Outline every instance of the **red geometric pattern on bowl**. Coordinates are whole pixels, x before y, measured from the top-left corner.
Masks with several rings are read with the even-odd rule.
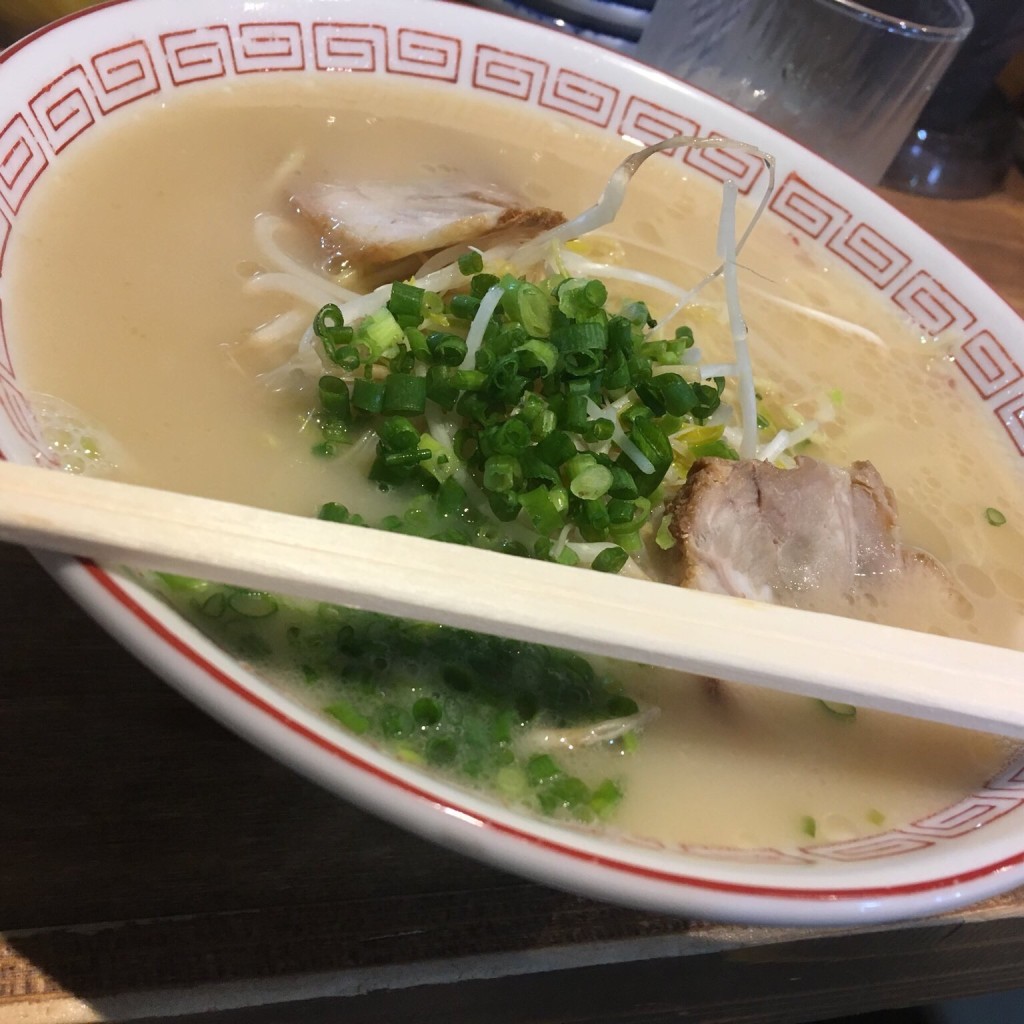
[[[18,113],[0,131],[0,206],[4,204],[16,215],[32,186],[48,165],[48,158],[41,144],[32,131],[24,113]]]
[[[472,84],[474,88],[495,93],[526,102],[538,103],[551,67],[546,61],[481,44],[476,49],[473,67]]]
[[[938,838],[951,838],[969,833],[1002,817],[1024,804],[1024,797],[1001,796],[987,793],[974,794],[947,808],[918,820],[905,828],[908,833],[923,834]]]
[[[123,45],[102,52],[92,57],[91,64],[98,85],[97,100],[101,110],[105,113],[131,102],[153,94],[161,90],[150,48],[144,40],[134,40]]]
[[[2,295],[0,295],[0,373],[3,373],[11,384],[15,386],[16,377],[6,336],[4,324],[4,308]]]
[[[872,227],[859,221],[850,231],[842,230],[828,241],[827,247],[877,288],[884,288],[893,283],[900,274],[910,266],[911,259],[906,253]]]
[[[59,153],[76,138],[94,124],[100,113],[91,107],[95,103],[94,90],[83,67],[76,65],[48,84],[30,100],[29,106],[46,140],[54,153]]]
[[[626,105],[618,130],[618,134],[646,145],[654,144],[677,135],[699,136],[701,126],[690,118],[637,96],[631,96]]]
[[[7,244],[11,231],[11,220],[0,210],[0,277],[2,277],[4,260]]]
[[[991,331],[981,330],[962,345],[957,355],[957,366],[982,398],[988,398],[1022,378],[1024,373]]]
[[[744,848],[681,844],[676,848],[688,855],[718,861],[727,861],[733,863],[745,863],[767,865],[805,865],[814,863],[813,858],[772,848]]]
[[[812,186],[795,173],[790,173],[776,192],[769,205],[770,210],[800,232],[816,240],[833,237],[851,218],[849,210]]]
[[[282,22],[264,23],[250,23],[239,24],[237,36],[232,38],[235,66],[239,73],[274,71],[295,71],[304,69],[306,64],[301,25],[297,23]]]
[[[1024,791],[1024,764],[1017,762],[1008,767],[988,782],[985,788],[985,792],[994,791]]]
[[[314,59],[316,70],[327,71],[376,72],[385,68],[387,59],[387,30],[381,25],[326,22],[313,24]]]
[[[912,320],[933,336],[954,328],[964,333],[976,323],[977,317],[947,288],[924,270],[920,270],[892,294],[893,301],[910,315]]]
[[[712,148],[685,149],[683,157],[684,162],[708,175],[715,180],[723,183],[729,180],[735,181],[741,194],[749,194],[759,180],[767,171],[764,161],[755,155],[739,150],[728,150]],[[721,132],[709,131],[707,135],[721,135]]]
[[[918,851],[934,846],[936,840],[917,836],[912,836],[898,831],[894,831],[879,835],[804,848],[807,854],[829,860],[852,862],[859,862],[891,858]]]
[[[1007,432],[1020,453],[1024,456],[1024,395],[1018,393],[1008,400],[997,406],[994,410],[998,420]]]
[[[462,41],[458,38],[409,28],[399,28],[396,34],[398,43],[389,49],[387,68],[390,72],[455,82],[458,78],[461,66]]]
[[[561,68],[551,77],[544,80],[538,105],[544,108],[565,113],[603,128],[609,125],[620,94],[618,88],[567,68]]]
[[[15,381],[7,374],[6,370],[0,370],[0,409],[7,416],[19,438],[25,443],[34,458],[42,457],[49,463],[54,464],[54,460],[47,451],[40,436],[35,418],[30,405]]]
[[[3,300],[0,296],[0,409],[10,420],[19,439],[25,443],[31,456],[37,460],[41,459],[51,465],[57,465],[56,461],[43,442],[34,413],[16,380],[6,336],[4,317]],[[0,458],[6,457],[0,450]]]
[[[160,39],[165,60],[173,85],[180,86],[191,82],[223,78],[232,67],[230,31],[225,24],[163,34]]]

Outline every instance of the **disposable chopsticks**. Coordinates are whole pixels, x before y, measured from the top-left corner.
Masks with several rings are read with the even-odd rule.
[[[156,569],[568,648],[1024,738],[1024,656],[1023,652],[577,569],[480,550],[119,483],[0,462],[0,540],[87,557],[106,565]]]

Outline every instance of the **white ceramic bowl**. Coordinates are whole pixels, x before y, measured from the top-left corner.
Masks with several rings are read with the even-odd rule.
[[[956,326],[968,337],[958,364],[987,415],[995,416],[1024,454],[1024,341],[1020,319],[958,260],[867,190],[794,143],[704,94],[602,48],[519,21],[459,6],[409,0],[112,0],[47,28],[6,52],[0,66],[0,450],[7,460],[31,463],[42,447],[12,359],[17,340],[3,336],[4,262],[25,196],[93,125],[160,99],[195,80],[260,72],[320,74],[330,67],[448,82],[452,89],[480,90],[615,134],[650,142],[678,132],[718,132],[746,139],[777,155],[780,183],[768,214],[805,245],[827,247],[889,301],[933,332]],[[431,839],[536,879],[605,899],[671,912],[751,922],[826,924],[877,921],[938,912],[1024,883],[1024,760],[951,807],[940,807],[909,825],[864,839],[783,849],[659,848],[572,831],[449,786],[381,754],[301,708],[249,673],[160,603],[120,576],[70,559],[49,557],[44,562],[66,589],[112,633],[183,693],[253,742],[345,797]],[[691,150],[673,157],[716,181],[733,175],[748,192],[762,166],[744,155]]]

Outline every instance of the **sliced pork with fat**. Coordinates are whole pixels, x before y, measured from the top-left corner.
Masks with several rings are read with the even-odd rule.
[[[405,183],[369,182],[347,185],[319,185],[292,197],[298,211],[315,225],[327,245],[342,254],[351,264],[362,267],[380,266],[419,253],[428,253],[462,243],[470,243],[501,229],[516,228],[532,234],[564,222],[564,215],[554,210],[530,205],[494,187],[482,187],[463,180],[448,178],[432,181]]]
[[[798,458],[795,469],[781,469],[762,461],[703,458],[694,463],[683,486],[665,509],[680,550],[680,584],[697,589],[840,614],[875,617],[874,608],[886,606],[885,622],[927,629],[924,619],[935,606],[963,615],[963,601],[940,565],[924,553],[905,548],[900,541],[895,497],[870,462],[855,462],[847,471],[810,458]]]

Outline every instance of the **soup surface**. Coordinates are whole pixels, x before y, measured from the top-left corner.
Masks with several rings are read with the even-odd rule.
[[[592,203],[629,145],[518,108],[424,87],[344,78],[245,82],[203,89],[134,111],[76,143],[31,194],[9,248],[5,320],[20,378],[36,393],[37,414],[53,447],[69,467],[109,473],[126,480],[307,515],[336,500],[371,519],[387,511],[387,498],[365,478],[366,444],[333,461],[314,458],[309,396],[298,389],[273,390],[262,376],[287,358],[316,306],[252,284],[253,272],[270,269],[253,227],[261,215],[280,216],[282,251],[313,274],[328,277],[325,255],[297,222],[290,197],[314,183],[429,179],[452,173],[507,189],[572,216]],[[741,288],[759,391],[783,408],[810,416],[828,395],[835,412],[806,451],[837,465],[870,458],[897,495],[905,543],[927,550],[947,568],[966,599],[949,618],[920,626],[1006,646],[1024,647],[1024,509],[1018,468],[1006,442],[973,405],[952,361],[956,339],[924,338],[846,275],[764,221],[742,254]],[[675,842],[761,846],[854,836],[899,824],[955,800],[991,775],[1009,754],[1002,740],[868,712],[837,715],[810,701],[687,679],[631,666],[611,667],[640,706],[661,709],[643,728],[638,742],[555,749],[576,775],[619,780],[625,795],[610,822],[628,833]],[[656,158],[639,171],[617,222],[589,245],[624,264],[692,286],[714,267],[719,192],[707,181]],[[684,313],[708,359],[728,359],[731,339],[716,283]],[[298,699],[322,707],[324,691],[281,666],[278,678]],[[670,303],[658,291],[636,287],[630,297],[645,299],[656,316]],[[984,518],[989,506],[1007,517],[997,529]],[[295,312],[293,330],[274,318]],[[899,620],[900,608],[878,613]]]

